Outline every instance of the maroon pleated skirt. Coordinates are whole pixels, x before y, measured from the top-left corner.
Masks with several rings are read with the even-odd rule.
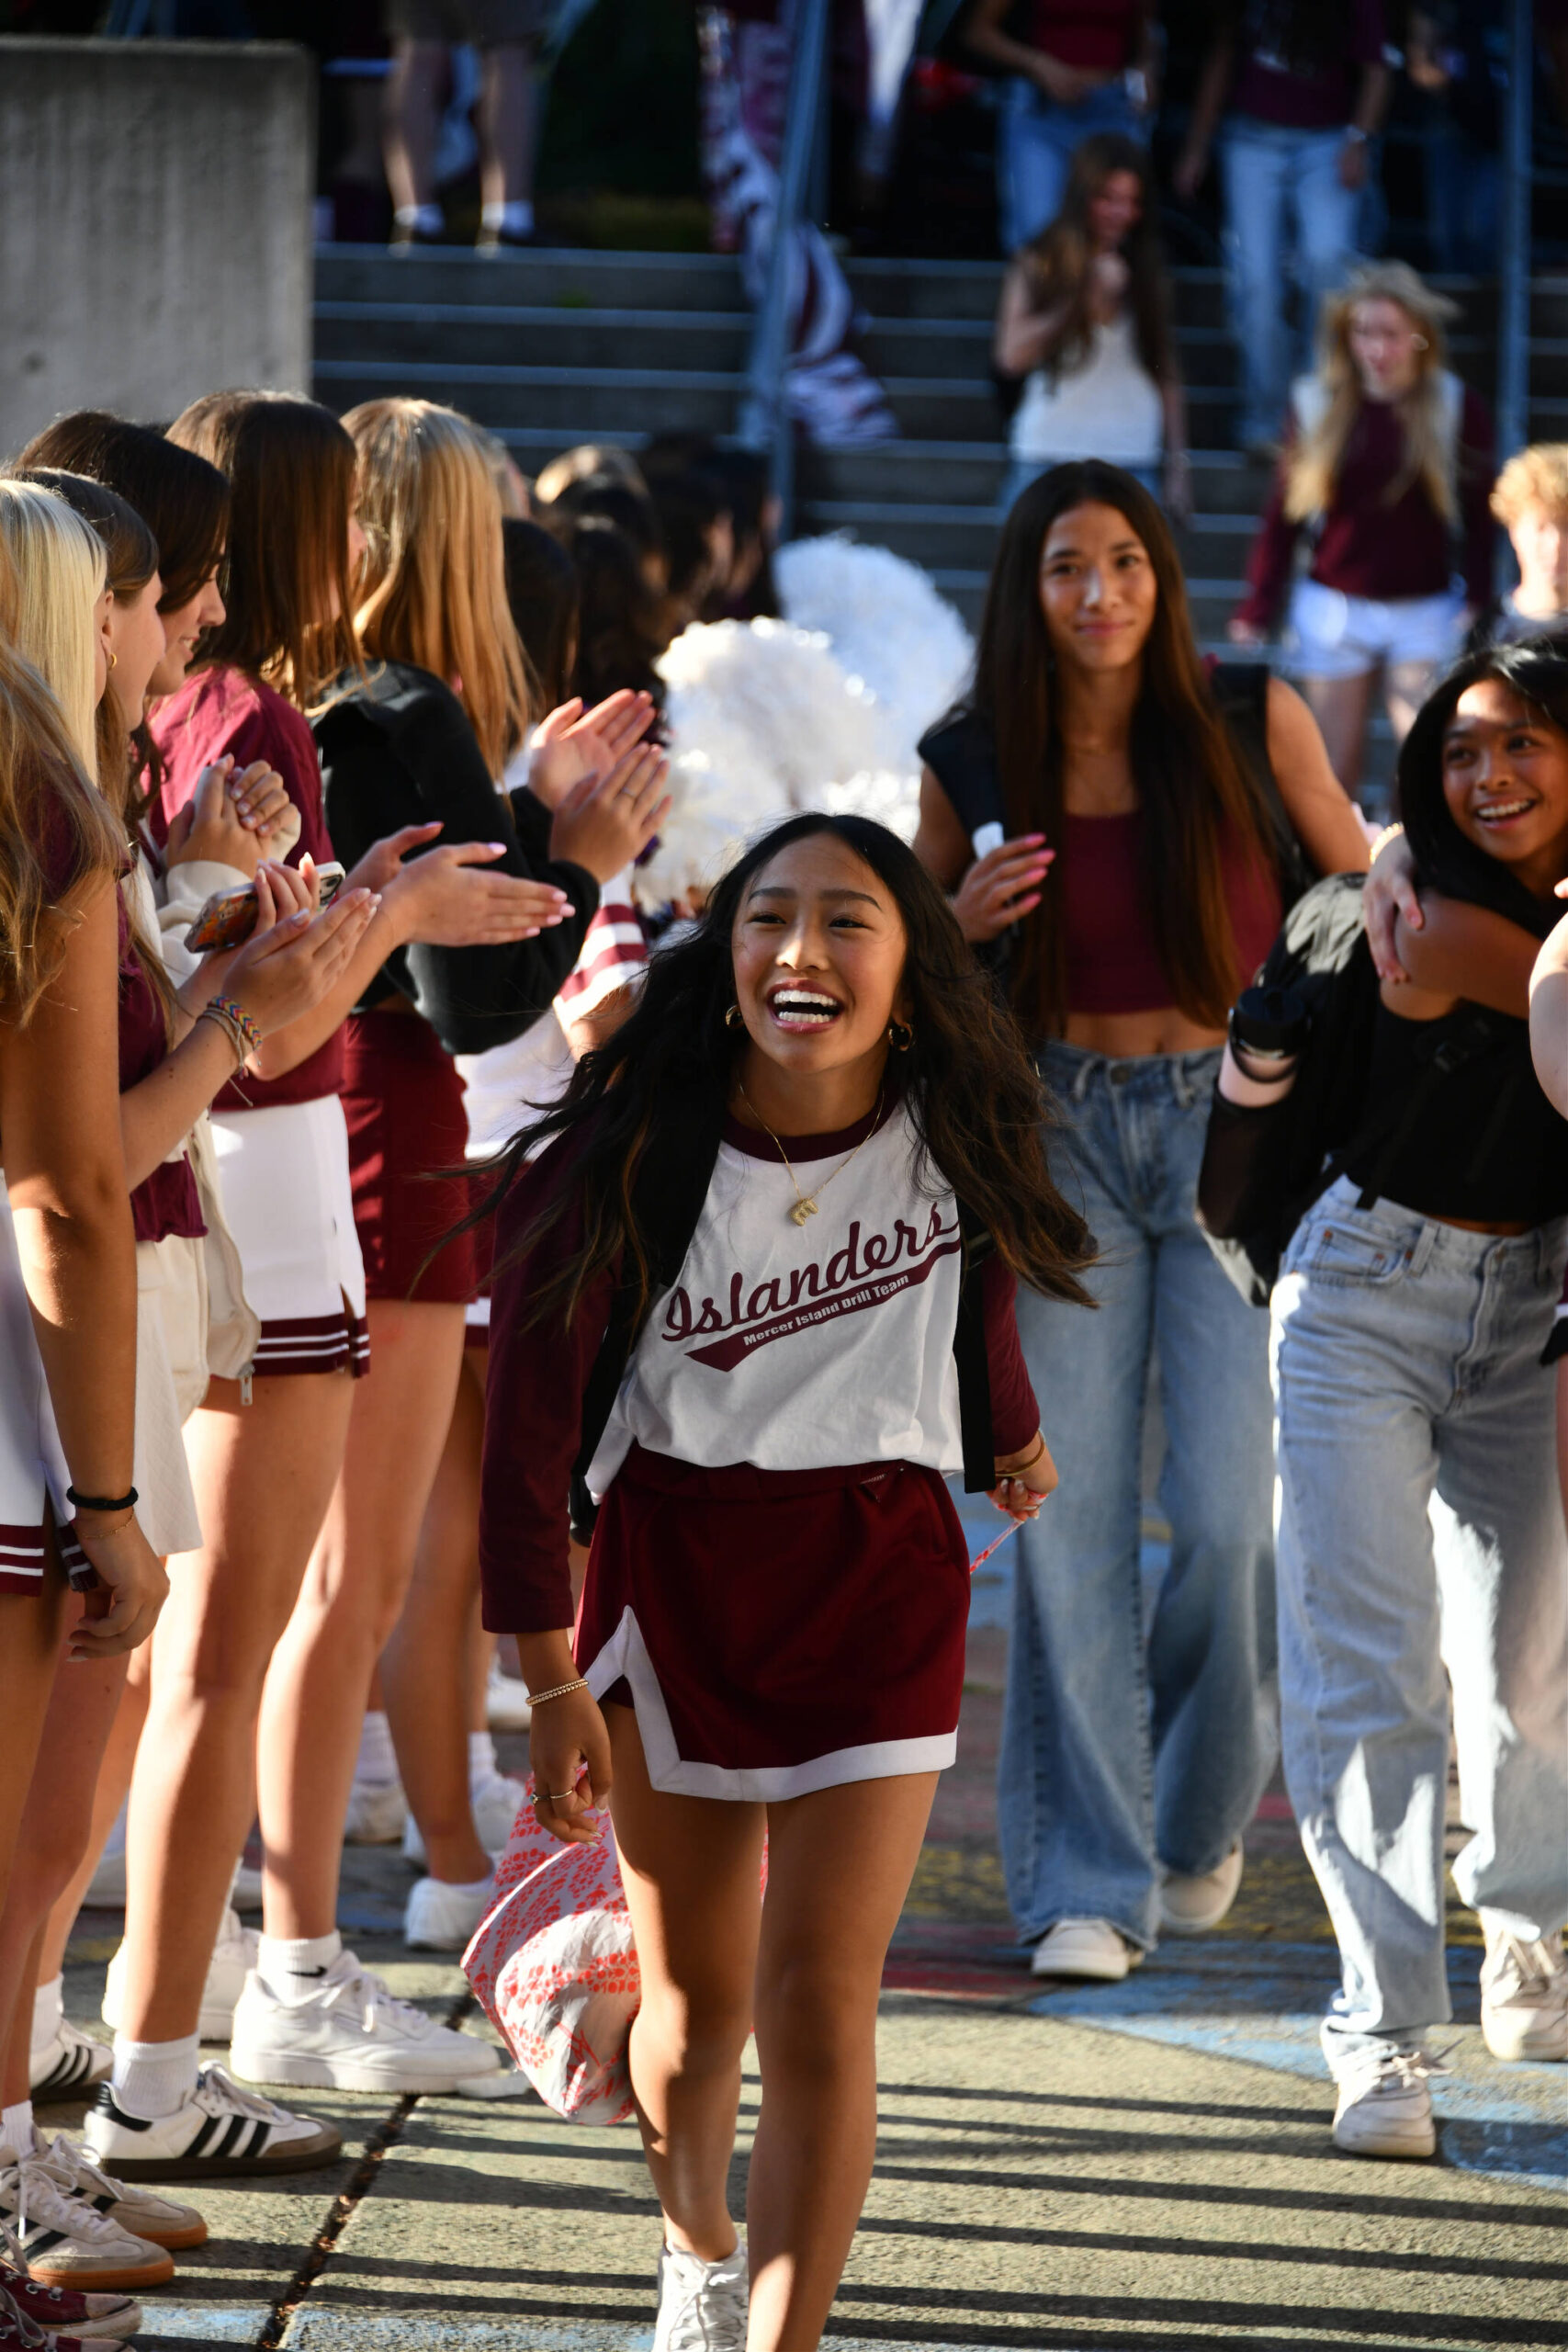
[[[469,1182],[463,1167],[468,1131],[461,1079],[429,1023],[417,1015],[377,1010],[351,1015],[345,1024],[343,1103],[347,1125],[355,1220],[364,1260],[367,1298],[464,1303],[474,1295],[477,1277],[471,1233],[453,1234],[469,1206]]]

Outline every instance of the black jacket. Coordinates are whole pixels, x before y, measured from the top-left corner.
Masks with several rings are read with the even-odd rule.
[[[575,910],[565,922],[529,939],[499,946],[452,949],[415,944],[395,951],[365,995],[361,1009],[369,1009],[399,989],[413,1002],[450,1053],[473,1053],[511,1041],[541,1016],[576,962],[599,899],[598,885],[583,867],[549,859],[550,813],[527,792],[510,799],[492,783],[459,699],[440,679],[409,664],[375,665],[363,684],[351,680],[312,723],[321,763],[326,821],[337,856],[349,867],[377,841],[408,825],[440,820],[444,827],[434,846],[480,841],[506,842],[506,855],[490,869],[556,885],[566,892]]]

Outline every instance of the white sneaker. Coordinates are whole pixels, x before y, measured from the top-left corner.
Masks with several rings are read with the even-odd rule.
[[[164,2248],[128,2233],[85,2199],[60,2186],[34,2155],[19,2161],[12,2149],[0,2147],[0,2221],[20,2246],[27,2269],[44,2285],[96,2290],[133,2290],[163,2284],[174,2276],[174,2259]]]
[[[442,2026],[419,2008],[396,1997],[379,1977],[363,1968],[353,1952],[344,1950],[306,1999],[285,2005],[254,1971],[236,2008],[231,2064],[241,2076],[267,2083],[380,2092],[450,2092],[467,2079],[496,2073],[502,2064],[501,2052],[490,2044]]]
[[[1098,1918],[1059,1920],[1050,1928],[1036,1944],[1031,1963],[1032,1973],[1037,1976],[1062,1977],[1111,1982],[1121,1981],[1143,1960],[1144,1952],[1107,1921]]]
[[[497,1771],[470,1782],[470,1801],[478,1842],[496,1860],[505,1849],[522,1801],[523,1783]],[[402,1835],[402,1853],[405,1860],[421,1867],[427,1861],[426,1849],[417,1823],[410,1813]]]
[[[91,2038],[68,2019],[62,2018],[51,2041],[29,2052],[29,2095],[35,2105],[74,2098],[106,2077],[112,2067],[112,2052],[108,2046]]]
[[[503,1672],[497,1654],[491,1659],[485,1693],[488,1728],[492,1732],[518,1733],[528,1729],[531,1722],[531,1706],[525,1683]]]
[[[1481,2021],[1487,2048],[1501,2060],[1568,2061],[1568,1962],[1560,1936],[1528,1942],[1495,1926],[1484,1912],[1481,1915],[1487,1952],[1481,1973]]]
[[[705,2262],[691,2252],[665,2245],[661,2250],[658,2273],[659,2308],[653,2352],[745,2352],[749,2302],[749,2276],[746,2245],[740,2241],[732,2256],[720,2262]]]
[[[90,2156],[129,2180],[208,2179],[305,2171],[333,2161],[341,2150],[341,2134],[333,2125],[298,2115],[236,2085],[220,2064],[203,2065],[192,2096],[171,2116],[151,2120],[128,2115],[118,2106],[108,2085],[101,2087],[85,2122]]]
[[[1243,1875],[1244,1853],[1239,1839],[1215,1870],[1200,1875],[1189,1875],[1168,1871],[1163,1873],[1158,1896],[1158,1917],[1161,1929],[1178,1935],[1205,1934],[1219,1925],[1234,1904]]]
[[[463,1951],[495,1903],[493,1875],[476,1888],[457,1885],[427,1876],[418,1881],[410,1893],[405,1911],[404,1940],[411,1948],[438,1951]]]
[[[227,2042],[231,2037],[234,2009],[248,1973],[254,1965],[259,1941],[258,1931],[243,1927],[235,1910],[225,1910],[202,1993],[197,2030],[201,2041]],[[108,1964],[100,2012],[104,2021],[118,2031],[123,2018],[126,1948],[123,1942]]]
[[[0,2222],[0,2290],[45,2332],[47,2339],[65,2346],[85,2340],[109,2350],[135,2335],[141,2329],[143,2315],[141,2305],[128,2293],[111,2290],[86,2291],[45,2286],[28,2274],[19,2242],[7,2226]]]
[[[1425,2160],[1436,2154],[1436,2132],[1427,2077],[1449,2071],[1423,2051],[1405,2052],[1384,2048],[1371,2051],[1337,2077],[1337,2101],[1332,2132],[1333,2143],[1343,2151],[1359,2156],[1400,2160]]]
[[[400,1782],[367,1783],[355,1780],[352,1787],[343,1836],[345,1843],[376,1845],[395,1843],[403,1833],[409,1818],[406,1799]]]
[[[123,2232],[173,2252],[190,2250],[207,2244],[209,2226],[195,2208],[163,2197],[107,2174],[91,2159],[84,2146],[60,2134],[38,2157],[57,2185],[90,2204]]]

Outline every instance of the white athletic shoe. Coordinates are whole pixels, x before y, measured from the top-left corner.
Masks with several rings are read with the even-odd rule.
[[[190,2250],[208,2243],[208,2226],[202,2215],[194,2208],[130,2184],[101,2170],[83,2145],[61,2135],[38,2157],[57,2185],[87,2202],[126,2233],[175,2252]]]
[[[746,2245],[742,2240],[732,2256],[720,2262],[705,2262],[693,2253],[665,2245],[660,2254],[658,2277],[659,2308],[653,2352],[745,2352],[748,2324],[749,2278]]]
[[[299,2172],[333,2162],[341,2151],[341,2135],[334,2126],[298,2115],[236,2085],[220,2064],[203,2065],[192,2096],[171,2116],[151,2120],[128,2115],[118,2106],[108,2085],[101,2087],[84,2126],[91,2155],[127,2180],[224,2179],[234,2177]]]
[[[284,2005],[254,1972],[250,1976],[236,2010],[231,2064],[243,2077],[272,2084],[379,2092],[451,2092],[466,2080],[496,2073],[503,2061],[494,2046],[442,2026],[421,2009],[396,1997],[380,1978],[362,1967],[353,1951],[343,1951],[305,2000]]]
[[[1189,1875],[1168,1871],[1163,1873],[1158,1896],[1158,1917],[1161,1929],[1179,1936],[1207,1933],[1220,1924],[1234,1905],[1243,1874],[1244,1852],[1239,1839],[1215,1869],[1201,1875]]]
[[[29,2096],[35,2105],[78,2097],[108,2075],[112,2065],[112,2052],[108,2046],[91,2038],[68,2019],[62,2018],[51,2040],[41,2047],[29,2051]]]
[[[405,1909],[404,1941],[412,1949],[462,1951],[495,1903],[493,1876],[475,1888],[457,1885],[427,1876],[418,1881],[410,1893]]]
[[[257,1931],[243,1927],[234,1909],[225,1910],[202,1993],[197,2030],[201,2041],[227,2042],[231,2035],[233,2012],[248,1973],[254,1965],[259,1941]],[[123,1942],[108,1964],[100,2012],[104,2021],[118,2031],[123,2018],[126,1951]]]
[[[88,2292],[43,2285],[28,2274],[19,2241],[9,2228],[0,2222],[0,2289],[53,2342],[88,2341],[102,2346],[122,2343],[141,2331],[143,2316],[141,2305],[127,2292],[108,2290]]]
[[[0,2147],[0,2222],[19,2245],[26,2268],[44,2285],[88,2290],[135,2290],[163,2284],[174,2276],[174,2259],[164,2248],[130,2234],[85,2199],[62,2187],[36,2155],[18,2161],[15,2150]]]
[[[410,1818],[401,1782],[368,1783],[357,1780],[353,1783],[343,1835],[345,1843],[375,1845],[396,1843]]]
[[[1144,1953],[1110,1923],[1100,1918],[1060,1919],[1048,1929],[1035,1946],[1031,1963],[1032,1974],[1043,1977],[1061,1977],[1109,1982],[1121,1981],[1143,1960]]]
[[[505,1849],[523,1798],[523,1783],[502,1773],[494,1772],[470,1782],[470,1801],[478,1841],[492,1858],[498,1858]],[[410,1813],[402,1835],[403,1859],[422,1868],[427,1860],[426,1850],[418,1825]]]
[[[1481,2020],[1486,2044],[1494,2055],[1504,2060],[1568,2061],[1568,1959],[1560,1936],[1527,1942],[1497,1926],[1485,1912],[1481,1915],[1487,1953],[1481,1973]]]
[[[1436,2132],[1427,2077],[1449,2071],[1423,2051],[1405,2052],[1386,2048],[1372,2050],[1337,2077],[1337,2101],[1332,2132],[1333,2143],[1343,2151],[1358,2156],[1410,2161],[1428,2159],[1436,2154]]]
[[[491,1732],[519,1733],[528,1729],[531,1722],[531,1707],[526,1686],[520,1679],[504,1674],[497,1655],[492,1657],[486,1689],[487,1724]]]

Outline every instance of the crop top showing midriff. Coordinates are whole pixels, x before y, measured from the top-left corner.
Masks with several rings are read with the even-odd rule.
[[[1061,858],[1044,888],[1060,891],[1066,953],[1066,999],[1070,1012],[1111,1014],[1163,1011],[1173,1005],[1173,992],[1159,958],[1142,856],[1142,811],[1112,816],[1064,816]],[[1271,947],[1282,920],[1282,901],[1273,867],[1229,842],[1221,848],[1224,888],[1242,975],[1249,978]]]

